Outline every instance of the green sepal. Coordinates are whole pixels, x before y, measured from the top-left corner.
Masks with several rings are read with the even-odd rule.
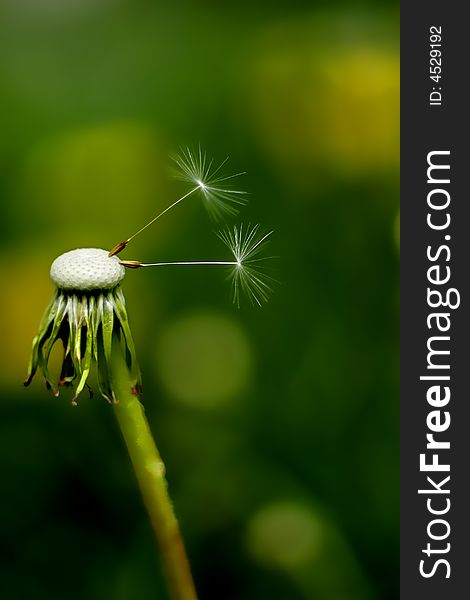
[[[76,404],[76,399],[83,389],[86,383],[86,381],[90,372],[93,353],[93,346],[94,338],[93,333],[88,316],[88,311],[84,317],[86,325],[86,344],[85,351],[82,363],[82,372],[80,380],[75,391],[74,397],[72,402]],[[86,297],[82,301],[82,306],[85,306]]]
[[[106,362],[104,354],[103,337],[103,331],[100,327],[96,340],[98,351],[97,371],[99,388],[101,393],[106,400],[111,403],[117,402],[111,385],[110,374],[110,366]]]
[[[110,293],[108,297],[104,297],[103,302],[103,312],[101,322],[102,326],[104,354],[105,360],[108,365],[111,363],[112,339],[114,322],[114,312],[113,307],[112,296]]]
[[[32,349],[25,386],[29,384],[36,371],[40,368],[48,386],[58,395],[60,386],[70,384],[78,377],[78,382],[72,402],[76,405],[76,398],[84,390],[94,360],[97,366],[98,382],[101,394],[110,402],[116,402],[112,372],[113,350],[114,338],[119,336],[123,355],[132,380],[134,393],[138,393],[141,388],[141,377],[132,336],[129,325],[124,296],[119,286],[113,290],[108,292],[100,291],[79,296],[72,291],[57,290],[41,321],[38,334],[33,340]],[[63,342],[64,352],[59,381],[55,382],[49,375],[48,364],[53,346],[59,338]],[[118,349],[117,343],[114,352]]]
[[[41,319],[38,333],[34,338],[32,344],[31,354],[28,367],[27,377],[24,383],[25,386],[29,385],[36,372],[39,361],[39,348],[44,343],[44,339],[48,331],[50,326],[54,319],[57,311],[57,302],[58,292],[57,289]]]
[[[89,301],[89,325],[92,333],[93,343],[93,358],[97,363],[98,359],[98,354],[97,337],[98,329],[101,317],[100,314],[99,302],[95,296],[90,296]],[[101,305],[101,312],[102,310],[102,303]]]
[[[65,297],[59,294],[57,298],[55,315],[52,324],[51,332],[48,338],[43,337],[39,344],[38,351],[38,362],[48,385],[54,388],[54,393],[57,394],[58,390],[57,383],[49,376],[48,367],[48,363],[51,351],[54,344],[58,338],[61,326],[66,313],[67,303]]]
[[[118,286],[114,291],[115,308],[125,340],[126,353],[126,363],[132,377],[136,386],[141,386],[141,375],[138,363],[134,344],[128,321],[127,311],[125,303],[125,299],[121,289]]]
[[[81,371],[80,358],[80,351],[77,352],[78,324],[78,297],[73,293],[68,299],[67,306],[67,314],[69,326],[69,343],[71,358],[74,366],[75,376],[79,376]]]

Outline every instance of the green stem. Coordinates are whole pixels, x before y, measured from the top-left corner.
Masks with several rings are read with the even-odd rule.
[[[132,395],[129,386],[120,385],[118,389],[118,401],[114,406],[116,416],[127,446],[132,463],[148,513],[149,513],[154,532],[159,544],[171,599],[176,600],[198,600],[192,578],[188,561],[178,524],[168,492],[164,466],[153,438],[142,406],[137,397]]]

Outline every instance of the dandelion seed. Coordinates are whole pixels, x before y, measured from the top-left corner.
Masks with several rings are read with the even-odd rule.
[[[275,280],[264,272],[260,263],[274,257],[265,257],[255,258],[264,250],[272,231],[259,236],[259,225],[251,226],[241,226],[219,232],[218,236],[230,250],[234,260],[226,261],[180,261],[145,263],[138,261],[121,260],[120,264],[126,268],[177,266],[228,266],[232,268],[229,278],[232,282],[233,301],[239,308],[240,304],[240,292],[245,293],[252,303],[260,306],[267,301]]]
[[[238,213],[237,205],[242,206],[246,204],[245,191],[230,189],[225,182],[244,174],[243,172],[221,177],[220,172],[227,161],[228,157],[216,168],[212,168],[213,160],[208,161],[206,155],[199,146],[197,154],[188,148],[181,151],[179,155],[172,156],[178,168],[176,176],[181,180],[188,182],[195,186],[189,191],[158,214],[132,235],[112,248],[108,256],[118,255],[127,246],[129,242],[150,226],[161,217],[188,197],[199,192],[209,214],[216,220],[227,214],[232,216]]]

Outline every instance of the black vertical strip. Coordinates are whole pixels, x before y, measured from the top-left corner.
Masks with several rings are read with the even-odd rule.
[[[401,408],[401,596],[402,600],[433,599],[460,600],[470,597],[470,400],[466,379],[470,372],[470,267],[470,195],[467,181],[470,174],[470,124],[468,94],[470,71],[469,25],[464,13],[465,3],[428,1],[404,2],[401,9],[401,272],[402,349],[401,370],[402,393]],[[433,162],[450,165],[449,171],[435,169],[432,173],[439,179],[450,178],[450,184],[427,182],[428,152],[450,150],[450,155],[434,155]],[[430,78],[439,62],[431,60],[433,26],[441,29],[441,78],[436,82]],[[427,399],[428,388],[435,385],[449,386],[451,396],[447,406],[431,406]],[[460,307],[429,307],[427,289],[440,291],[444,298],[449,291],[451,304],[460,296]],[[434,355],[433,363],[451,368],[428,369],[428,344],[432,336],[449,336],[449,340],[432,340],[431,348],[450,351],[450,355]],[[450,471],[421,472],[419,460],[424,452],[429,465],[436,453],[439,464],[450,464]],[[435,441],[450,442],[450,449],[426,449],[427,435],[432,433]],[[432,190],[431,203],[445,203],[446,193],[450,194],[450,205],[442,211],[428,208],[428,195]],[[447,212],[451,220],[448,228],[440,230],[432,229],[427,223],[428,213],[436,225],[445,223]],[[441,106],[430,106],[430,94],[434,91],[442,92]],[[450,381],[420,381],[420,376],[450,376]],[[429,317],[433,313],[441,313],[440,326],[450,323],[448,332],[439,331],[437,318]],[[431,283],[428,278],[442,279],[450,273],[448,283]],[[449,493],[418,493],[419,489],[436,491],[449,489]],[[433,432],[428,426],[444,428],[442,432]],[[421,571],[432,576],[424,577],[420,572],[420,561],[424,561]],[[431,261],[427,256],[428,246],[432,256],[437,258]],[[437,511],[449,511],[433,515],[429,509]],[[446,430],[447,411],[451,420]],[[432,99],[439,101],[438,93]],[[444,387],[439,392],[443,398]]]

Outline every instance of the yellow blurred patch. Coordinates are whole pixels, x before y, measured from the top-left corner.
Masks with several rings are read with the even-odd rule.
[[[334,35],[336,26],[332,17],[330,21],[331,39],[325,36],[314,19],[309,23],[291,21],[270,29],[254,50],[252,63],[247,72],[247,84],[252,124],[260,142],[279,167],[288,171],[290,175],[327,167],[332,172],[354,177],[370,172],[396,169],[399,161],[399,58],[397,50],[388,43],[372,37],[368,40],[366,23],[362,36]],[[355,25],[360,31],[362,25]]]
[[[9,389],[16,388],[20,391],[27,371],[30,350],[33,338],[36,334],[41,317],[52,297],[54,288],[49,278],[49,266],[46,258],[31,253],[27,255],[4,251],[0,268],[0,275],[2,283],[2,292],[0,296],[0,313],[2,337],[2,343],[0,347],[0,376],[3,389]]]

